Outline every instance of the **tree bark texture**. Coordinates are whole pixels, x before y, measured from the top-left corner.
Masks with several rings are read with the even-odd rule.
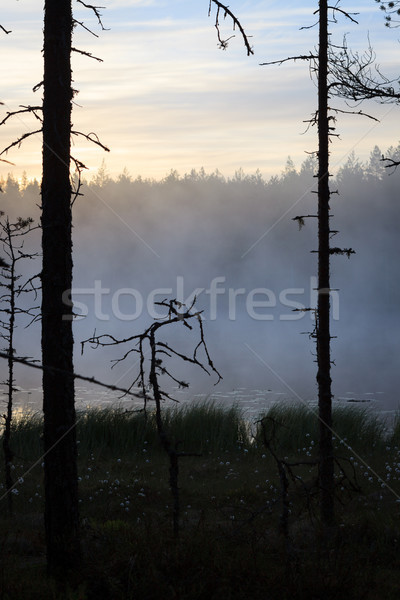
[[[317,374],[319,413],[320,440],[319,444],[320,454],[321,516],[323,524],[327,526],[333,525],[334,519],[334,470],[332,432],[332,409],[330,344],[331,340],[330,331],[330,213],[329,202],[330,198],[329,181],[329,125],[328,102],[328,11],[327,0],[319,0],[319,47],[318,70],[318,296],[317,319],[317,356],[318,370]]]
[[[72,226],[70,169],[71,103],[72,98],[71,77],[71,59],[72,13],[71,0],[45,0],[44,36],[43,163],[42,192],[42,241],[43,259],[42,282],[42,337],[44,429],[45,523],[48,571],[52,574],[61,577],[78,566],[80,559],[76,440],[74,394],[73,361],[72,307],[64,301],[72,285]]]

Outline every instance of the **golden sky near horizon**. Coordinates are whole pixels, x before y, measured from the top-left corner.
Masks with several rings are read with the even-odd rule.
[[[95,132],[111,152],[105,153],[78,136],[73,138],[73,155],[89,167],[86,177],[94,175],[104,159],[111,175],[117,176],[125,167],[132,176],[161,178],[174,168],[181,174],[203,167],[209,172],[218,169],[227,177],[240,168],[250,174],[258,169],[266,177],[281,172],[290,154],[297,168],[316,144],[315,129],[305,133],[305,122],[315,109],[316,89],[305,62],[287,63],[281,66],[259,66],[263,62],[309,52],[316,45],[317,29],[299,30],[315,21],[316,0],[290,1],[284,5],[276,1],[253,1],[231,0],[230,9],[237,14],[251,39],[255,55],[248,58],[240,35],[237,30],[226,51],[218,49],[214,25],[215,11],[208,18],[208,0],[104,0],[102,14],[106,31],[101,31],[91,14],[74,2],[77,20],[84,20],[99,37],[94,37],[80,27],[75,28],[73,45],[103,59],[102,63],[74,54],[73,59],[74,86],[79,90],[73,112],[74,128],[85,133]],[[0,63],[2,115],[22,104],[41,104],[41,90],[33,94],[32,87],[42,80],[42,0],[25,0],[21,2],[10,2],[2,13],[0,23],[12,33],[0,35],[0,53],[7,58]],[[380,119],[380,123],[357,116],[340,116],[336,127],[341,138],[332,144],[332,171],[344,163],[352,150],[364,161],[376,143],[384,152],[390,145],[397,145],[400,137],[400,114],[399,107],[368,102],[361,108]],[[361,51],[366,47],[368,33],[383,72],[390,77],[398,76],[398,31],[385,28],[382,14],[373,1],[342,3],[344,9],[358,11],[359,26],[340,18],[331,28],[338,42],[346,32],[349,46]],[[25,170],[28,177],[41,177],[41,140],[39,133],[3,157],[15,164],[0,163],[0,178],[11,172],[19,178]],[[14,139],[37,128],[35,120],[24,115],[1,127],[1,146],[5,147]],[[229,19],[222,25],[224,38],[232,35]],[[343,108],[343,104],[335,100],[334,104]]]

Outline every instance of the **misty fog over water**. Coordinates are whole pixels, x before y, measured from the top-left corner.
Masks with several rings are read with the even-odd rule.
[[[134,353],[110,371],[110,361],[123,355],[132,345],[94,350],[88,344],[81,356],[80,342],[95,333],[125,338],[142,332],[162,310],[153,302],[173,298],[190,303],[196,294],[196,307],[203,311],[205,335],[211,357],[224,380],[214,387],[217,378],[185,364],[171,363],[172,374],[192,384],[186,395],[194,399],[212,394],[229,402],[239,398],[250,407],[278,399],[315,400],[317,394],[314,340],[309,338],[313,327],[313,311],[301,311],[316,306],[317,230],[315,217],[307,218],[301,231],[292,219],[299,215],[316,215],[315,164],[308,158],[297,171],[289,160],[283,173],[266,181],[258,174],[248,175],[241,172],[229,180],[216,173],[194,172],[181,176],[173,171],[160,182],[132,178],[125,173],[114,182],[103,169],[83,189],[73,208],[74,228],[74,299],[76,313],[82,315],[74,323],[75,371],[123,387],[129,386],[138,374],[138,358]],[[355,249],[355,256],[332,256],[332,326],[333,392],[336,401],[363,400],[383,411],[399,408],[398,384],[400,347],[399,330],[400,284],[398,275],[400,202],[400,171],[389,175],[379,160],[381,152],[376,150],[369,164],[361,165],[353,155],[338,172],[330,187],[340,193],[331,195],[332,229],[340,231],[332,240],[332,246]],[[3,184],[2,210],[12,218],[18,216],[39,218],[39,185],[30,182],[22,191],[11,178]],[[40,360],[40,327],[37,323],[27,330],[20,323],[15,352]],[[191,353],[199,340],[195,332],[176,325],[165,339],[179,352]],[[20,366],[16,373],[17,384],[27,391],[19,394],[19,402],[39,397],[40,375]],[[77,381],[77,405],[110,398],[104,390],[87,393],[85,384]],[[40,233],[34,233],[30,244],[40,249]],[[29,273],[41,268],[38,260],[35,267],[29,263]],[[6,378],[5,363],[1,364],[2,381]]]

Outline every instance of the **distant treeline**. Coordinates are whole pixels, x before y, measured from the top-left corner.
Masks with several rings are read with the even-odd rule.
[[[140,175],[133,177],[127,168],[124,168],[121,174],[114,178],[109,173],[105,161],[92,177],[83,178],[84,184],[93,187],[100,187],[112,183],[133,183],[157,186],[165,184],[188,181],[195,182],[245,183],[266,186],[282,183],[294,177],[307,177],[316,175],[317,165],[317,158],[310,154],[297,169],[292,159],[288,156],[285,166],[281,173],[272,176],[267,180],[258,169],[252,174],[245,173],[242,168],[238,169],[233,176],[225,176],[217,169],[207,174],[203,167],[198,170],[194,169],[183,175],[173,168],[163,179],[144,178]],[[338,168],[333,179],[339,183],[349,175],[356,176],[366,179],[383,179],[385,174],[389,174],[394,170],[386,167],[385,158],[396,161],[400,160],[400,143],[396,146],[390,146],[384,153],[376,144],[371,152],[369,160],[364,162],[359,160],[354,151],[350,153],[345,163]],[[0,177],[0,189],[8,195],[38,193],[41,183],[36,179],[32,179],[24,172],[22,178],[16,179],[11,172],[7,177]]]

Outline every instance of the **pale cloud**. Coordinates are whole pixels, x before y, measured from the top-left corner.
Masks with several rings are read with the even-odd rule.
[[[85,132],[96,131],[112,152],[105,157],[111,173],[118,174],[125,165],[132,173],[160,177],[172,168],[183,171],[202,166],[212,170],[217,168],[229,175],[241,166],[252,171],[258,168],[267,175],[281,171],[289,154],[299,166],[307,151],[315,149],[315,131],[301,135],[316,103],[315,85],[309,77],[307,64],[301,63],[259,67],[259,63],[308,52],[316,43],[316,29],[299,31],[299,27],[312,24],[315,1],[288,1],[283,8],[278,1],[230,2],[230,8],[239,15],[251,38],[256,54],[248,59],[237,30],[226,52],[218,50],[213,18],[207,19],[208,2],[110,0],[103,12],[105,26],[111,31],[99,31],[94,18],[89,24],[100,35],[97,39],[80,28],[75,29],[74,45],[102,58],[103,64],[75,54],[73,58],[74,86],[79,89],[73,116],[74,127]],[[8,110],[15,109],[19,104],[39,104],[42,91],[32,94],[32,86],[42,79],[42,0],[24,0],[22,11],[22,3],[11,3],[3,20],[13,31],[13,35],[0,37],[0,54],[8,56],[0,65],[1,86],[0,95]],[[383,116],[382,123],[371,130],[372,123],[356,118],[340,118],[337,125],[343,139],[332,144],[333,159],[339,164],[348,149],[354,146],[361,157],[366,158],[376,139],[384,150],[399,139],[399,112],[372,104],[368,106],[369,112]],[[352,31],[349,40],[358,49],[365,47],[368,29],[383,69],[396,74],[396,64],[393,49],[397,43],[393,33],[384,28],[379,10],[366,0],[358,3],[360,29],[342,21],[334,28],[339,40],[345,31]],[[39,137],[11,154],[9,158],[17,163],[14,172],[25,170],[39,176],[41,154]],[[101,151],[75,139],[74,153],[95,171],[104,159]],[[0,132],[3,145],[38,125],[26,117],[21,117]],[[227,21],[224,25],[224,37],[233,34]],[[6,174],[11,168],[2,164],[0,174]],[[81,8],[78,17],[88,14]]]
[[[108,0],[107,5],[107,9],[111,10],[117,8],[129,8],[155,6],[160,6],[166,3],[159,0]]]

